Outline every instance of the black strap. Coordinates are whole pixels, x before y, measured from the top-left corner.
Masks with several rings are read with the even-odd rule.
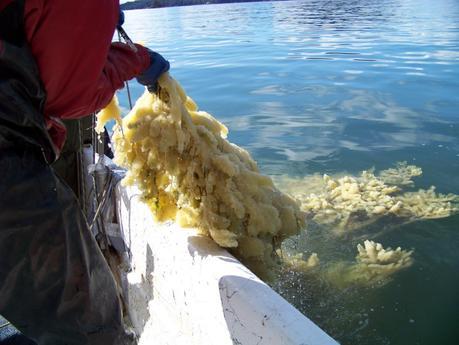
[[[24,16],[25,0],[14,0],[0,10],[0,147],[31,145],[38,146],[45,154],[47,161],[54,161],[56,153],[45,124],[43,113],[46,95],[40,76],[37,64],[29,48],[24,29]]]
[[[1,39],[15,45],[22,45],[26,39],[24,29],[24,0],[14,0],[0,11],[0,39]]]

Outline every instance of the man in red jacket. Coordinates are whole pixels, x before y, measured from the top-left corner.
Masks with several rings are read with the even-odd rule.
[[[123,43],[110,43],[120,14],[118,0],[0,0],[0,171],[2,180],[0,184],[0,313],[25,334],[40,344],[124,344],[120,307],[113,277],[89,229],[75,197],[68,186],[59,179],[49,165],[59,154],[65,140],[65,127],[60,120],[78,118],[99,110],[105,106],[126,80],[138,76],[138,81],[150,88],[154,86],[159,75],[169,69],[169,63],[161,56],[137,44],[136,52]]]

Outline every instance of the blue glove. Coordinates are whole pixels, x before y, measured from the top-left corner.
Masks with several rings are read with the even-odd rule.
[[[119,17],[117,25],[117,27],[121,27],[124,23],[125,19],[124,13],[121,9],[119,12]]]
[[[150,57],[150,66],[140,75],[136,78],[139,83],[146,86],[149,92],[155,93],[157,89],[157,80],[161,75],[169,70],[170,66],[169,62],[162,56],[154,51],[148,50]]]

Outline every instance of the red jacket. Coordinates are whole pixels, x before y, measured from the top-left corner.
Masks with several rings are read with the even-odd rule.
[[[61,149],[65,140],[66,131],[64,125],[57,119],[72,119],[82,117],[103,108],[113,96],[116,90],[122,88],[124,82],[143,72],[150,65],[150,59],[146,48],[139,46],[136,54],[124,43],[111,43],[119,15],[119,0],[26,0],[24,18],[27,40],[37,63],[47,96],[44,113],[48,129],[57,148]],[[11,0],[0,0],[0,8],[10,1]]]

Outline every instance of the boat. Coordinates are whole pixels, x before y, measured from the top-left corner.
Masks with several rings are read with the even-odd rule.
[[[107,259],[119,285],[124,306],[126,326],[135,334],[139,344],[186,345],[194,344],[198,345],[334,345],[338,343],[304,315],[273,290],[233,256],[207,236],[199,235],[195,230],[183,228],[171,221],[160,223],[156,222],[147,205],[142,202],[139,190],[134,187],[126,187],[120,182],[125,172],[103,154],[95,153],[91,147],[86,147],[83,155],[85,168],[94,178],[94,184],[87,180],[86,194],[90,200],[98,200],[90,209],[88,216],[94,215],[101,220],[98,232],[103,231],[108,245],[115,249],[117,259]],[[96,238],[102,237],[95,231]]]

